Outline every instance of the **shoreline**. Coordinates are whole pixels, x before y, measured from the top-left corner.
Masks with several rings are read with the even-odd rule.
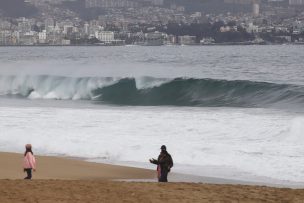
[[[136,165],[134,167],[120,163],[110,163],[92,160],[84,158],[78,157],[43,156],[36,155],[37,163],[37,171],[33,173],[33,179],[36,180],[105,180],[109,181],[140,182],[152,183],[157,182],[156,171],[151,169],[147,169]],[[211,184],[222,185],[226,184],[231,185],[257,186],[266,187],[285,188],[298,189],[304,189],[304,183],[298,182],[285,181],[265,179],[258,179],[255,181],[249,180],[233,179],[216,177],[202,176],[188,174],[177,172],[173,172],[169,174],[169,182],[174,183],[206,184]],[[0,161],[7,164],[3,167],[0,167],[0,180],[8,179],[11,180],[16,180],[23,179],[24,174],[22,171],[22,161],[23,155],[19,153],[4,152],[0,152]]]
[[[295,189],[249,185],[245,182],[241,182],[237,181],[233,183],[229,180],[203,177],[203,181],[198,183],[192,182],[183,182],[181,178],[182,174],[172,174],[170,178],[171,183],[157,183],[155,178],[156,174],[155,171],[143,169],[98,163],[93,163],[75,158],[68,158],[41,156],[36,156],[37,162],[37,170],[33,175],[33,180],[22,180],[24,176],[22,172],[22,154],[12,153],[0,152],[0,159],[1,163],[5,163],[0,168],[0,203],[29,202],[132,202],[136,203],[149,202],[175,202],[173,203],[194,202],[204,203],[211,202],[240,202],[244,203],[261,202],[301,202],[304,198],[304,189]],[[174,182],[174,175],[179,176],[180,181]],[[185,179],[190,178],[186,174]],[[195,175],[191,178],[197,178]]]
[[[57,44],[59,45],[42,45],[44,44],[38,45],[0,45],[0,47],[125,47],[132,46],[151,47],[156,47],[171,46],[175,46],[179,47],[180,46],[195,47],[202,46],[200,47],[211,46],[257,46],[255,45],[264,46],[270,46],[283,45],[281,46],[290,45],[304,45],[304,41],[303,43],[271,43],[267,44],[251,43],[233,43],[227,42],[229,43],[224,43],[204,44],[173,44],[153,45],[151,46],[147,45],[127,44],[117,45],[113,45],[93,44],[77,44],[63,45]]]

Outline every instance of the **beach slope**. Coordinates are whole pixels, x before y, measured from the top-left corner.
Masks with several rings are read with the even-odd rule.
[[[34,176],[34,180],[21,180],[24,176],[21,165],[23,156],[22,154],[5,153],[0,153],[0,162],[2,163],[0,169],[0,202],[5,203],[26,202],[30,203],[35,202],[43,203],[52,202],[128,202],[136,203],[149,202],[176,202],[180,203],[187,202],[198,202],[202,203],[207,202],[271,202],[275,203],[280,202],[292,202],[297,203],[304,202],[304,189],[290,189],[254,186],[238,185],[216,184],[179,183],[134,182],[124,181],[121,180],[136,179],[150,179],[155,178],[155,171],[127,167],[115,166],[103,164],[91,163],[79,160],[62,158],[37,156],[38,169]]]

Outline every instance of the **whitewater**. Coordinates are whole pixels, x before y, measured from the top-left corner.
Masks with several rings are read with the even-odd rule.
[[[175,161],[174,172],[196,175],[248,181],[261,181],[282,184],[289,182],[304,183],[304,172],[301,168],[304,164],[304,124],[304,82],[303,59],[300,54],[304,49],[300,46],[260,46],[206,47],[133,47],[22,47],[0,48],[0,151],[13,152],[22,152],[25,143],[32,143],[36,153],[44,155],[66,156],[84,158],[89,161],[94,161],[151,168],[147,160],[158,155],[160,145],[166,144]]]

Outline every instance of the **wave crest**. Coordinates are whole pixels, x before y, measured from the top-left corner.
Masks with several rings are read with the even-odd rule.
[[[5,96],[17,96],[26,97],[30,99],[51,99],[74,100],[92,100],[110,104],[125,105],[153,105],[198,106],[203,106],[216,107],[220,106],[237,107],[274,107],[278,106],[295,107],[304,107],[304,86],[248,81],[233,81],[209,79],[179,78],[172,79],[147,77],[135,78],[95,77],[88,77],[76,78],[44,75],[42,76],[0,76],[0,95]]]

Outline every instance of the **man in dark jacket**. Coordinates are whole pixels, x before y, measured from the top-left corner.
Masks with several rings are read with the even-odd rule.
[[[158,177],[158,181],[161,182],[168,182],[167,178],[168,174],[173,166],[173,160],[170,154],[167,152],[166,147],[164,144],[162,147],[161,145],[161,152],[157,160],[154,159],[150,159],[150,163],[155,164],[157,165]]]

